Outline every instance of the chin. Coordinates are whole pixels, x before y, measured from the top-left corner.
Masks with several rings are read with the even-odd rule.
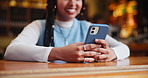
[[[72,19],[76,17],[76,15],[70,15],[72,16],[68,16],[68,18]]]

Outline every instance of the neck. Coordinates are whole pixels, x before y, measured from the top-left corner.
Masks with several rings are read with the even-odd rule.
[[[57,20],[65,22],[73,21],[74,18],[70,18],[60,17],[57,13],[56,18]]]
[[[73,20],[69,21],[61,21],[57,19],[56,18],[55,22],[57,25],[63,28],[68,28],[72,27],[74,21]]]

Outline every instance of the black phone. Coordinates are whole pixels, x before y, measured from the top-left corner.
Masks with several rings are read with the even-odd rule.
[[[105,41],[106,35],[107,35],[109,30],[109,26],[106,24],[91,24],[88,30],[87,35],[85,40],[85,44],[88,44],[95,43],[95,39],[104,39]]]

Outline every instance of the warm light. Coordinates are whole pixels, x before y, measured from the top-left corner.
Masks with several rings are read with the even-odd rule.
[[[113,16],[116,17],[124,15],[126,10],[125,11],[126,6],[125,8],[126,5],[125,4],[121,4],[117,6],[113,13]]]
[[[28,0],[23,0],[22,5],[22,7],[26,7],[25,8],[29,7],[29,3]]]
[[[13,7],[17,6],[17,4],[16,0],[12,0],[9,2],[9,6]]]
[[[121,29],[120,33],[120,37],[123,38],[128,38],[132,33],[132,29],[129,27],[125,27]]]
[[[137,2],[135,1],[129,1],[127,5],[127,13],[131,13],[135,15],[137,14],[136,8],[137,4]]]

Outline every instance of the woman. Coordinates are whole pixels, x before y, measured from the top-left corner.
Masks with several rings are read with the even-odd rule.
[[[47,8],[48,12],[47,14],[46,21],[44,20],[37,20],[26,26],[19,36],[11,42],[11,44],[7,47],[5,55],[5,59],[10,60],[29,61],[33,61],[46,62],[51,61],[60,60],[68,62],[92,62],[96,61],[100,62],[107,61],[111,61],[115,59],[123,59],[128,57],[129,55],[129,49],[126,45],[122,43],[117,41],[108,35],[107,36],[105,40],[97,39],[96,38],[95,42],[100,44],[90,44],[84,45],[84,43],[83,43],[85,39],[86,33],[90,24],[90,22],[77,20],[75,17],[79,14],[85,10],[84,7],[84,0],[48,0],[47,3],[48,3]],[[100,46],[103,45],[103,48]]]

